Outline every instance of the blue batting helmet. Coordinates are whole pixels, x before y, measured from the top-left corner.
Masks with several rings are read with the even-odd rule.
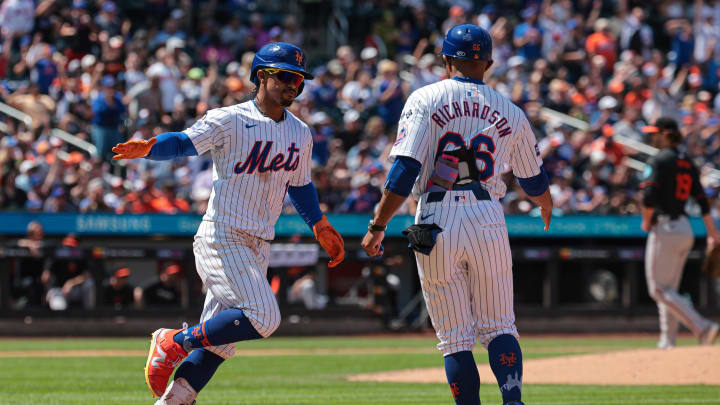
[[[298,47],[292,44],[283,42],[272,42],[263,46],[256,54],[253,60],[251,70],[251,79],[255,86],[259,84],[257,73],[263,67],[275,68],[288,70],[299,73],[307,80],[313,79],[313,75],[306,71],[306,58],[304,52]],[[304,81],[298,89],[297,94],[301,93],[304,87]]]
[[[490,34],[484,29],[478,26],[471,24],[463,24],[452,27],[448,32],[443,42],[442,50],[441,54],[460,59],[483,61],[488,61],[492,60],[492,40]]]

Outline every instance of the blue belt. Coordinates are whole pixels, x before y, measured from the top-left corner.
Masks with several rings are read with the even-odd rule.
[[[485,200],[492,200],[487,190],[484,189],[481,185],[477,183],[467,185],[457,185],[453,187],[452,191],[472,191],[478,201]],[[439,202],[443,200],[447,191],[436,191],[434,192],[429,192],[426,201],[428,203]]]

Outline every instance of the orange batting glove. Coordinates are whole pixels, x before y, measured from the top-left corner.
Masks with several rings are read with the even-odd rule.
[[[344,245],[344,241],[341,236],[332,226],[324,214],[321,219],[313,227],[313,233],[320,244],[330,257],[329,267],[331,268],[335,267],[343,261],[345,256]]]
[[[156,143],[157,139],[154,137],[149,140],[133,140],[123,143],[118,144],[112,148],[112,152],[116,153],[112,160],[132,159],[146,157],[150,152],[152,146]]]

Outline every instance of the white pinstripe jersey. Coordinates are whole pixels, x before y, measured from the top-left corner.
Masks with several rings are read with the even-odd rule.
[[[213,161],[213,185],[204,221],[211,221],[227,225],[265,240],[272,240],[274,236],[274,226],[280,214],[288,186],[302,186],[311,182],[311,162],[312,136],[309,127],[286,109],[283,121],[277,122],[263,115],[252,100],[240,104],[211,110],[201,119],[185,131],[199,154],[211,152]]]
[[[506,191],[506,185],[497,175],[504,164],[510,164],[516,177],[527,178],[539,174],[542,163],[534,134],[523,111],[506,98],[480,81],[456,77],[425,86],[413,92],[405,104],[399,124],[397,137],[390,154],[391,161],[397,156],[407,156],[421,162],[422,169],[413,189],[413,195],[417,201],[426,190],[427,184],[434,170],[435,162],[439,152],[455,150],[464,145],[475,152],[480,179],[494,200],[502,198]]]

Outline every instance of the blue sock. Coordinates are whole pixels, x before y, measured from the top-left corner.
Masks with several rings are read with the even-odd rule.
[[[200,348],[192,352],[178,368],[174,376],[174,380],[181,378],[185,378],[193,389],[198,392],[205,386],[214,374],[224,359],[220,356],[204,348]]]
[[[489,363],[498,383],[504,403],[521,400],[522,376],[523,371],[522,362],[522,354],[520,346],[517,340],[514,336],[507,334],[503,334],[493,339],[488,346]]]
[[[456,405],[480,405],[479,388],[480,390],[480,380],[478,370],[471,351],[460,351],[444,357],[445,370],[448,382],[455,401]]]
[[[226,344],[240,341],[258,339],[263,338],[255,329],[250,322],[244,315],[242,310],[235,308],[231,308],[221,312],[214,317],[204,322],[189,328],[181,333],[177,333],[174,337],[174,341],[182,346],[188,353],[196,348]]]

